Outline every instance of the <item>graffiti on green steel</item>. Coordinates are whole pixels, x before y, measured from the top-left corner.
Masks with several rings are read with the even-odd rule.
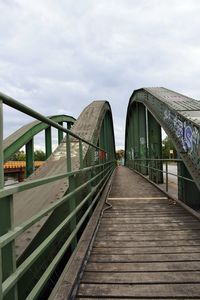
[[[189,121],[183,120],[176,114],[168,109],[167,108],[164,112],[164,119],[175,133],[177,137],[181,142],[184,151],[185,151],[190,155],[195,154],[200,155],[200,134],[199,130],[196,126],[191,124]]]

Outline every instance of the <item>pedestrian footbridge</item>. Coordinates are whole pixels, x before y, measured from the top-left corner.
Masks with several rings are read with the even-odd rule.
[[[70,116],[60,116],[46,117],[4,94],[0,94],[1,129],[0,134],[0,218],[0,299],[200,299],[200,217],[199,213],[200,199],[200,102],[164,88],[146,88],[134,91],[130,99],[127,110],[125,140],[125,166],[117,166],[115,156],[115,145],[111,107],[107,101],[94,101],[85,108],[77,120]],[[24,182],[10,186],[4,186],[4,163],[24,145],[26,150],[26,178]],[[19,129],[3,141],[3,108],[5,104],[36,119],[37,120]],[[177,165],[177,195],[172,194],[169,180],[171,160],[162,158],[162,146],[161,131],[162,127],[171,139],[179,156],[172,161]],[[44,129],[45,133],[46,162],[34,171],[34,136]],[[52,141],[51,128],[58,129],[58,147],[52,153]]]

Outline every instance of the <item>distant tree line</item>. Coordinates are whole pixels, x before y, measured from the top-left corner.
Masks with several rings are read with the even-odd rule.
[[[117,150],[116,153],[116,159],[118,160],[122,160],[120,159],[124,158],[124,150],[120,149],[121,150]]]
[[[8,159],[11,161],[25,161],[26,159],[26,153],[22,150],[17,151],[11,158]],[[46,158],[44,151],[40,150],[36,150],[35,152],[34,150],[34,160],[37,161],[44,161]]]

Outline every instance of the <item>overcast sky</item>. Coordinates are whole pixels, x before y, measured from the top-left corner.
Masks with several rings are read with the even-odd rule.
[[[0,91],[5,93],[38,111],[46,115],[62,114],[70,114],[77,118],[83,108],[93,100],[104,99],[111,103],[114,121],[115,136],[117,148],[124,147],[125,120],[128,101],[133,90],[143,87],[156,86],[163,86],[200,100],[200,1],[196,0],[82,0],[41,0],[37,1],[29,0],[0,0]],[[28,119],[5,107],[5,137],[25,123]]]

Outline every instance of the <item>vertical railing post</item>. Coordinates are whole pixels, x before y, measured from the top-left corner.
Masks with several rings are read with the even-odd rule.
[[[66,146],[67,164],[67,172],[71,172],[72,171],[71,154],[71,148],[70,137],[69,133],[67,133],[66,138]],[[72,196],[69,201],[69,213],[70,213],[75,210],[76,206],[76,200],[75,196]],[[69,179],[69,192],[71,192],[75,190],[75,180],[74,175],[68,177]],[[76,227],[76,217],[77,216],[73,217],[69,225],[70,231],[70,233],[72,233]],[[71,247],[72,253],[75,248],[76,248],[77,244],[77,238],[75,237],[72,242],[71,245]]]
[[[45,146],[46,158],[47,160],[52,153],[52,137],[51,130],[51,126],[49,126],[49,127],[45,129]]]
[[[26,147],[26,177],[28,177],[33,173],[34,169],[34,145],[33,138],[26,144],[25,149]]]
[[[4,299],[3,298],[2,288],[3,278],[3,268],[2,261],[3,263],[2,258],[2,250],[0,247],[0,300]]]
[[[89,165],[87,166],[92,166],[93,159],[92,154],[92,146],[89,146],[89,159],[88,157]],[[87,180],[90,180],[92,178],[92,174],[93,170],[89,170],[87,173]],[[92,183],[89,183],[87,187],[87,193],[89,194],[92,190]],[[88,203],[88,207],[90,206],[92,202],[92,198],[90,196],[87,202]],[[92,210],[90,210],[88,217],[89,215],[89,219],[90,218],[92,214]]]
[[[67,162],[67,172],[71,172],[72,171],[71,160],[71,145],[70,140],[70,136],[67,132],[66,139],[66,146]]]
[[[71,122],[67,122],[67,129],[70,130],[71,130],[72,123]]]
[[[83,151],[82,142],[83,141],[79,140],[79,155],[80,169],[83,169]]]
[[[159,164],[159,160],[158,159],[155,161],[156,165],[156,182],[158,185],[159,181],[159,176],[160,174],[158,168]]]
[[[168,192],[168,162],[166,159],[166,192]]]
[[[14,242],[12,242],[0,249],[0,299],[2,299],[2,282],[10,276],[16,269],[16,262],[15,247]],[[0,199],[0,220],[1,224],[0,229],[0,236],[6,234],[9,230],[13,229],[13,195]],[[0,99],[0,189],[3,189],[4,185],[4,172],[3,165],[4,161],[3,150],[3,103]],[[18,299],[17,292],[17,286],[15,286],[7,295],[4,299],[9,299],[16,300]]]
[[[63,131],[62,130],[58,130],[58,144],[60,144],[62,142],[63,138]],[[59,122],[58,124],[62,126],[63,126],[63,122]]]

